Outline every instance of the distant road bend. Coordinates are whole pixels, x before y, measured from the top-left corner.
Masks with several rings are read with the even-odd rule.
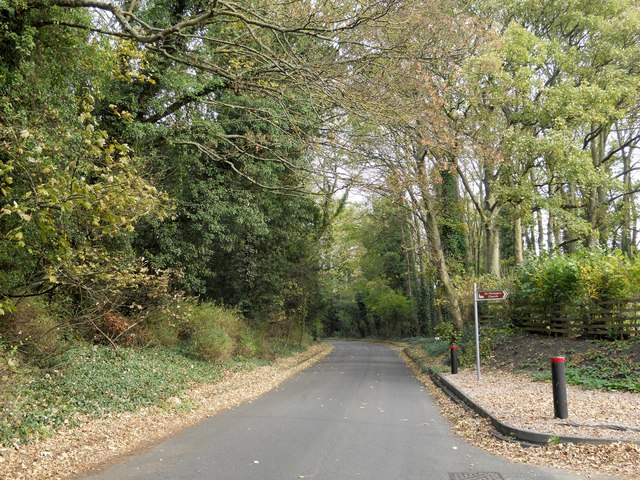
[[[334,342],[336,348],[330,356],[292,378],[275,390],[252,402],[216,416],[180,433],[140,454],[86,478],[93,480],[151,479],[156,480],[284,480],[307,479],[340,480],[356,479],[377,480],[576,480],[582,477],[561,471],[514,464],[470,446],[449,432],[449,425],[440,415],[432,400],[396,353],[383,345],[355,342]]]

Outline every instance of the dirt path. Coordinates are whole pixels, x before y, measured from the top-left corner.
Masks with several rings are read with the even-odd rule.
[[[86,422],[78,427],[62,431],[48,439],[16,448],[0,449],[0,478],[7,480],[47,480],[73,478],[99,465],[113,461],[119,457],[140,449],[217,413],[253,399],[274,388],[291,376],[331,353],[331,345],[324,344],[311,347],[306,351],[293,356],[280,359],[269,365],[247,372],[229,372],[222,381],[212,385],[197,385],[181,399],[175,398],[170,400],[168,409],[153,408],[130,414],[121,414]],[[184,405],[198,405],[189,411]]]

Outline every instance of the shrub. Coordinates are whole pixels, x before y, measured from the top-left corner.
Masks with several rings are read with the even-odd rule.
[[[0,324],[0,334],[7,344],[18,347],[20,351],[35,359],[45,359],[63,350],[65,344],[62,333],[63,324],[56,314],[54,306],[49,305],[40,297],[33,297],[15,303],[12,313],[8,314]]]
[[[189,352],[196,358],[206,361],[218,363],[223,363],[229,360],[232,356],[234,348],[233,340],[224,330],[221,326],[210,320],[195,323],[189,343]]]
[[[623,299],[634,293],[640,292],[639,264],[630,260],[619,252],[607,253],[597,250],[583,250],[574,255],[552,256],[537,260],[533,259],[527,262],[517,271],[514,280],[515,298],[520,301],[532,303],[550,303],[567,302],[575,305],[588,303],[593,301]]]
[[[188,299],[179,299],[168,304],[156,311],[147,314],[144,323],[144,336],[147,344],[157,347],[172,347],[177,346],[180,342],[181,337],[185,332],[185,327],[195,306],[195,301]]]
[[[562,309],[578,322],[588,321],[588,312],[592,311],[600,301],[623,300],[640,293],[640,264],[637,259],[634,263],[619,252],[608,253],[598,250],[583,250],[573,255],[551,256],[536,260],[532,259],[517,270],[514,280],[514,291],[512,297],[516,322],[520,313],[525,314],[533,321],[548,328],[553,309]],[[617,335],[612,331],[611,335]]]
[[[458,343],[461,337],[461,332],[457,331],[452,323],[448,322],[442,322],[436,326],[434,332],[436,337],[440,338],[447,341],[450,345],[454,345]]]
[[[235,329],[237,322],[229,318],[232,313],[212,304],[206,303],[194,307],[183,328],[182,336],[186,339],[188,352],[195,357],[202,360],[218,363],[224,363],[232,357],[235,347],[233,337],[225,330],[225,326],[229,330]]]
[[[241,356],[245,358],[253,358],[259,356],[261,351],[261,340],[259,336],[256,332],[248,331],[244,331],[239,334],[237,342],[237,355]]]
[[[581,285],[579,281],[579,269],[573,258],[566,256],[555,256],[539,259],[532,259],[521,266],[515,274],[514,283],[515,290],[513,298],[519,302],[528,303],[552,304],[580,296]]]

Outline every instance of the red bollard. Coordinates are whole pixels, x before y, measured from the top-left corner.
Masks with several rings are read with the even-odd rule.
[[[551,359],[553,392],[554,414],[555,418],[564,419],[568,418],[567,386],[565,375],[565,357],[553,357]]]
[[[451,356],[451,373],[453,374],[457,374],[458,372],[458,365],[459,365],[457,353],[458,349],[458,346],[454,345],[453,344],[450,348]]]

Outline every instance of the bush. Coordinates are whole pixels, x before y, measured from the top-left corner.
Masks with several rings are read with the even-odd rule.
[[[450,345],[454,345],[458,344],[462,334],[462,332],[457,331],[452,323],[448,322],[442,322],[436,326],[434,332],[436,337],[447,341]]]
[[[232,358],[235,348],[235,337],[240,330],[241,319],[236,311],[229,310],[209,303],[205,303],[197,306],[193,309],[184,327],[183,334],[187,343],[187,350],[190,354],[199,359],[220,364],[226,362]]]
[[[259,356],[262,350],[261,345],[261,340],[259,335],[255,332],[248,331],[244,331],[239,334],[237,341],[237,349],[236,353],[240,356],[246,358],[253,358]]]
[[[156,347],[174,347],[179,345],[181,336],[184,332],[186,323],[190,317],[193,309],[195,306],[195,301],[181,299],[165,306],[161,309],[148,314],[144,321],[144,336],[147,344]]]
[[[252,358],[271,355],[268,342],[263,340],[260,332],[247,325],[242,315],[238,310],[209,303],[196,304],[195,300],[186,300],[182,299],[148,316],[144,323],[144,335],[147,345],[159,347],[179,347],[195,358],[216,363],[223,363],[236,355],[245,358]]]
[[[553,304],[582,296],[582,285],[579,281],[579,269],[574,259],[568,256],[555,256],[539,259],[532,259],[520,267],[516,273],[514,280],[515,291],[512,299],[525,303]]]
[[[514,280],[514,291],[512,297],[515,315],[521,312],[542,326],[548,326],[551,317],[550,310],[561,309],[570,314],[573,319],[584,322],[588,318],[587,314],[601,301],[623,300],[640,293],[640,264],[638,260],[633,262],[619,252],[607,253],[597,250],[585,250],[572,255],[546,257],[542,259],[532,259],[517,270]]]
[[[34,359],[43,360],[64,350],[65,343],[63,335],[63,325],[55,312],[55,306],[49,305],[40,297],[33,297],[15,303],[12,313],[6,315],[0,324],[0,335],[8,345],[17,347],[20,351]]]
[[[573,304],[586,303],[593,301],[623,299],[640,292],[640,264],[633,262],[619,252],[607,253],[597,250],[585,250],[573,255],[551,256],[541,259],[527,261],[516,273],[514,281],[517,300],[533,303],[547,303],[568,302]]]
[[[204,321],[196,324],[191,337],[188,351],[197,358],[201,360],[222,364],[231,359],[234,348],[233,340],[224,330],[221,326],[212,321]]]

